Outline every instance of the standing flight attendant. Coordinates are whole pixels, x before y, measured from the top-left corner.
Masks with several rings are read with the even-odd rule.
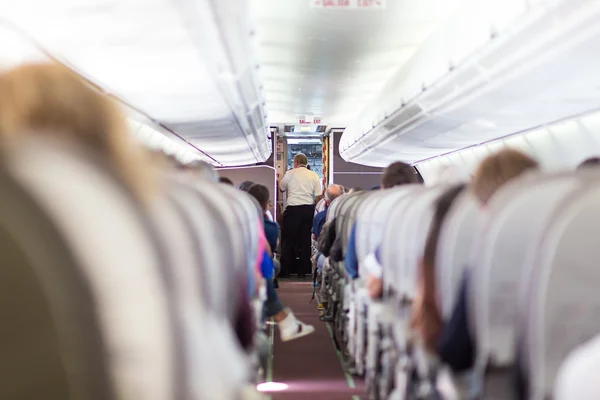
[[[287,206],[283,214],[282,235],[281,276],[287,276],[291,273],[295,273],[302,277],[311,273],[312,268],[311,259],[311,233],[316,197],[320,196],[322,192],[320,180],[316,173],[307,169],[308,160],[304,154],[300,153],[294,156],[292,170],[287,171],[279,183],[280,190],[287,192]]]

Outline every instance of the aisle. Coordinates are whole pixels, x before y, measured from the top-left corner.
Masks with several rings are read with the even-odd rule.
[[[278,294],[285,306],[289,306],[300,320],[315,326],[315,332],[307,337],[284,343],[279,340],[279,334],[277,328],[273,329],[274,335],[274,343],[272,381],[284,383],[289,386],[287,390],[270,394],[274,400],[359,400],[364,392],[360,383],[344,372],[327,325],[319,319],[316,300],[309,304],[312,288],[310,282],[282,282]]]

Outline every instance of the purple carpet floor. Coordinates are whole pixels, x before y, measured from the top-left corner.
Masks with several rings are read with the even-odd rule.
[[[297,318],[306,323],[313,325],[316,329],[314,333],[299,339],[284,343],[280,341],[278,329],[272,329],[274,344],[273,349],[272,370],[269,378],[274,382],[288,385],[285,390],[269,393],[274,400],[358,400],[364,397],[364,388],[362,382],[345,373],[338,353],[331,336],[331,327],[320,321],[317,309],[317,299],[309,304],[312,293],[311,282],[282,282],[277,292],[283,304],[293,310]]]

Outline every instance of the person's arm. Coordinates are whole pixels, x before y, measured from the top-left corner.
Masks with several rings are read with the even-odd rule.
[[[383,291],[383,268],[380,261],[380,248],[377,248],[376,251],[372,252],[363,260],[362,265],[366,275],[366,285],[369,296],[373,299],[381,298]]]
[[[287,187],[291,178],[291,173],[293,170],[286,172],[283,177],[279,182],[279,189],[283,192],[287,191]]]
[[[314,190],[315,204],[316,204],[322,199],[323,195],[322,191],[321,182],[318,176],[318,175],[315,174]]]
[[[344,265],[347,275],[352,279],[358,278],[358,261],[356,251],[356,233],[357,225],[358,224],[354,223],[348,240],[346,251],[346,256],[344,260]]]
[[[268,256],[271,257],[273,256],[273,252],[270,245],[267,240],[267,242],[265,244],[265,250]]]

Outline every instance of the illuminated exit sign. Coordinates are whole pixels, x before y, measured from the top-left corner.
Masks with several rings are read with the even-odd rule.
[[[298,125],[318,125],[322,123],[322,119],[323,118],[319,117],[301,116],[299,117],[298,118]]]
[[[309,0],[310,4],[312,8],[335,9],[384,9],[386,6],[386,0]]]

